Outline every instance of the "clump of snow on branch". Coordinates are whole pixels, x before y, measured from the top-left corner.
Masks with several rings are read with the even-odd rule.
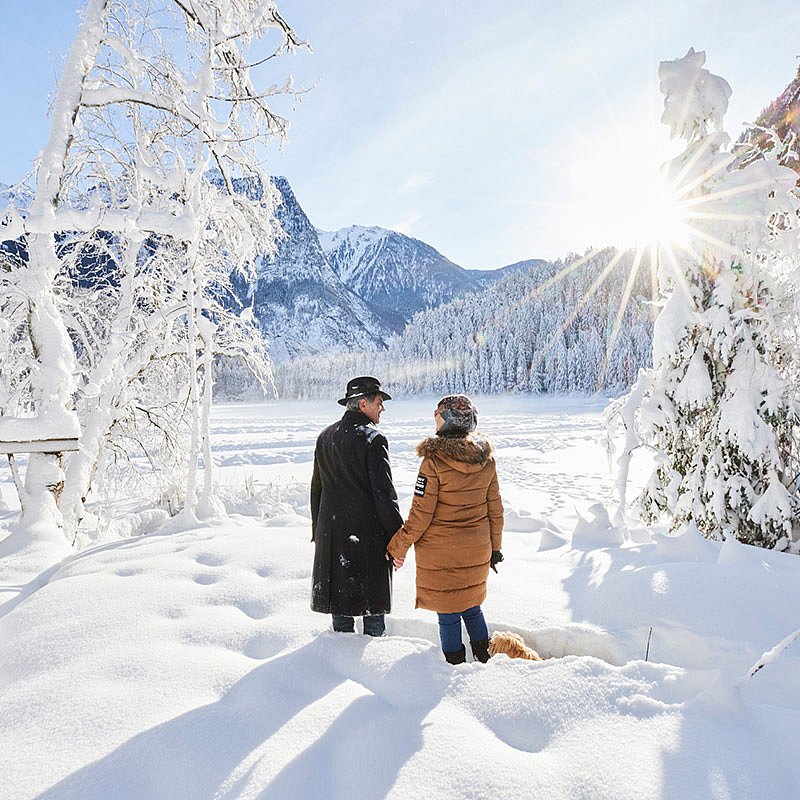
[[[659,64],[660,91],[664,96],[664,111],[660,121],[668,126],[672,137],[689,141],[721,130],[732,91],[727,81],[703,68],[706,60],[704,52],[696,52],[691,47],[684,58]]]

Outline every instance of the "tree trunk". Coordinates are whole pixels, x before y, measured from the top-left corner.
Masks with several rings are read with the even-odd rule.
[[[71,432],[78,424],[71,402],[75,389],[75,363],[71,340],[57,308],[54,281],[60,265],[55,248],[56,217],[66,161],[71,145],[85,81],[92,68],[104,34],[104,17],[109,0],[89,0],[81,27],[67,58],[53,108],[50,135],[39,165],[37,187],[26,222],[29,259],[24,286],[29,302],[29,335],[36,362],[32,377],[37,414],[49,426],[63,426]],[[31,454],[26,477],[26,508],[21,523],[24,527],[39,524],[60,528],[61,522],[58,504],[64,478],[58,455]]]

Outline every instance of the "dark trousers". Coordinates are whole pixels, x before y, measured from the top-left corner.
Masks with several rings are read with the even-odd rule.
[[[450,613],[438,613],[439,628],[442,650],[447,653],[459,652],[462,646],[461,623],[462,617],[466,626],[470,641],[479,641],[488,639],[488,629],[480,606],[475,606],[462,612]]]
[[[367,615],[363,616],[363,630],[365,635],[376,636],[383,636],[385,633],[385,617],[382,613],[378,615]],[[333,630],[339,632],[355,632],[355,622],[354,617],[344,615],[332,614],[333,626]]]

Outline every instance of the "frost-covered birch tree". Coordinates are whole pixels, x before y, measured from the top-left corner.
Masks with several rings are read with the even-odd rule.
[[[686,150],[666,166],[667,179],[679,194],[684,211],[688,242],[682,247],[660,244],[658,280],[663,306],[654,328],[652,369],[642,371],[630,394],[613,404],[608,411],[612,425],[622,421],[626,439],[619,462],[623,505],[631,452],[643,445],[655,454],[655,468],[637,503],[645,521],[669,520],[673,528],[692,521],[710,539],[733,535],[745,542],[778,549],[797,548],[798,411],[792,305],[784,281],[797,252],[797,216],[796,173],[778,164],[780,148],[757,150],[732,146],[722,127],[731,91],[726,81],[704,69],[705,55],[691,50],[684,58],[660,64],[659,75],[665,110],[661,121],[670,126],[672,136],[686,141]]]
[[[288,122],[271,108],[278,95],[295,96],[291,80],[263,89],[258,86],[274,59],[303,45],[272,2],[261,0],[90,0],[65,65],[53,105],[51,133],[36,172],[34,198],[27,211],[11,208],[3,215],[5,239],[19,238],[28,254],[24,263],[2,273],[3,306],[26,309],[5,339],[15,344],[19,367],[27,369],[24,386],[18,378],[4,413],[31,414],[55,426],[80,432],[80,450],[66,463],[62,509],[68,536],[73,539],[96,473],[110,449],[117,455],[159,430],[162,442],[146,454],[168,481],[176,471],[186,474],[184,514],[213,513],[208,417],[214,355],[220,352],[243,357],[261,381],[270,381],[269,362],[248,309],[236,309],[232,280],[250,281],[256,254],[270,253],[279,230],[274,213],[277,195],[262,167],[262,146],[285,135]],[[198,493],[195,472],[201,449],[207,477]],[[188,431],[189,448],[174,445]],[[182,452],[184,464],[163,457]],[[32,513],[41,514],[38,504],[27,504]]]

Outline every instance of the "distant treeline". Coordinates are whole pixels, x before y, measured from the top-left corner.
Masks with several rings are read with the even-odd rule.
[[[633,254],[606,250],[598,253],[534,267],[528,271],[513,273],[485,290],[417,314],[385,351],[335,353],[309,357],[279,365],[275,370],[276,386],[281,397],[306,399],[329,397],[340,391],[350,377],[361,374],[374,374],[401,395],[458,392],[480,394],[521,393],[586,393],[623,390],[632,384],[640,367],[651,365],[652,315],[650,266],[645,262],[632,278]],[[626,289],[630,299],[622,310]]]

